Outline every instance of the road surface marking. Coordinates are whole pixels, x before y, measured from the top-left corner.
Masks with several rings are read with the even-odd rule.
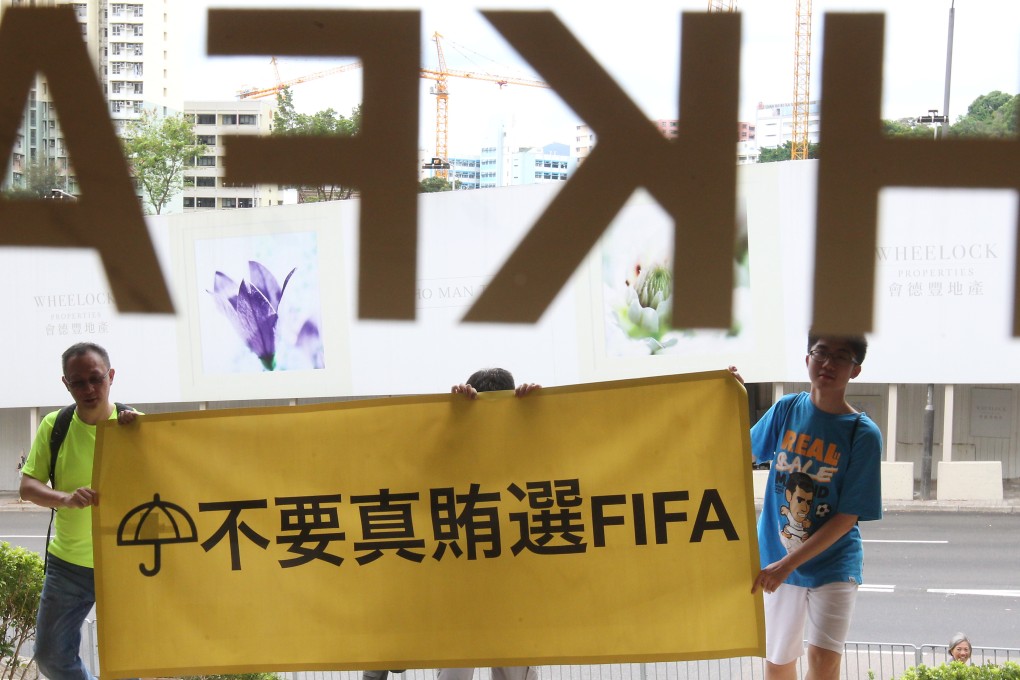
[[[871,592],[890,593],[894,592],[895,585],[864,584],[859,587],[859,591],[864,592]]]
[[[0,539],[4,540],[9,539],[44,539],[47,537],[44,535],[9,535],[5,536],[0,536]]]
[[[864,539],[863,543],[896,543],[919,544],[948,544],[949,540],[908,540]]]
[[[928,589],[927,592],[932,593],[957,594],[962,595],[979,595],[1005,597],[1020,597],[1020,590],[1003,590],[981,589]]]

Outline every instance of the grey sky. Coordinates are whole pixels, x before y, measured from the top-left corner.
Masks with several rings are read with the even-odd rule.
[[[546,3],[457,1],[389,2],[306,1],[296,4],[258,0],[188,0],[185,20],[189,28],[185,72],[204,76],[190,79],[183,93],[186,99],[230,99],[244,86],[270,86],[274,79],[268,56],[235,58],[205,57],[205,10],[209,7],[308,7],[346,9],[423,8],[422,65],[434,68],[438,60],[430,37],[436,30],[444,36],[444,49],[449,68],[530,77],[538,77],[474,8],[554,8],[559,16],[650,118],[676,118],[680,12],[705,10],[706,1],[616,3],[611,11],[595,11],[596,3],[567,0]],[[824,14],[835,11],[876,11],[886,14],[886,61],[883,91],[883,118],[917,116],[932,108],[942,108],[950,0],[813,0],[812,99],[819,95]],[[951,116],[956,119],[976,96],[998,89],[1014,94],[1020,91],[1020,3],[1015,0],[956,0]],[[475,153],[495,119],[513,116],[524,143],[569,142],[578,119],[552,91],[450,79],[449,139],[451,153]],[[793,90],[794,0],[743,0],[738,3],[743,16],[740,119],[753,121],[756,104],[790,102]],[[360,70],[297,85],[294,96],[299,109],[313,111],[331,106],[345,115],[360,99]],[[427,148],[433,144],[434,100],[427,92],[431,81],[421,80],[421,144]],[[285,79],[320,70],[344,61],[280,59],[280,72]]]

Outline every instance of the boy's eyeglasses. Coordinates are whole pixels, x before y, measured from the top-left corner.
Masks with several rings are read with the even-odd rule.
[[[93,376],[85,379],[70,381],[66,382],[68,388],[73,391],[82,391],[88,386],[95,388],[97,388],[103,385],[110,372],[110,368],[108,371],[100,376]]]
[[[835,354],[819,349],[813,349],[808,352],[809,356],[818,363],[823,364],[828,361],[835,365],[843,366],[860,363],[853,356],[846,354]]]

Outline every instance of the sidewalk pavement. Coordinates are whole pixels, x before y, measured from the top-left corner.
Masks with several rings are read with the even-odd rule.
[[[1020,514],[1020,479],[1005,479],[1003,483],[1003,499],[998,501],[938,500],[920,500],[919,482],[915,482],[914,500],[908,501],[883,501],[883,510],[889,513],[902,512],[958,512]],[[931,485],[931,497],[935,497],[937,493],[937,481],[933,481]]]
[[[915,500],[888,500],[883,502],[883,510],[888,513],[913,512],[928,512],[932,513],[953,512],[1020,514],[1020,479],[1010,479],[1003,482],[1003,499],[998,501],[936,500],[919,500],[919,493],[915,492]],[[0,491],[0,511],[48,512],[48,509],[20,499],[17,491]],[[931,494],[935,495],[936,487],[933,482]],[[761,503],[759,499],[755,504],[759,510]]]

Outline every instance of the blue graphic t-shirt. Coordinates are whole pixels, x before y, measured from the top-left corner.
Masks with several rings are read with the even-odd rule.
[[[752,454],[757,462],[772,462],[758,527],[758,539],[762,567],[777,561],[797,548],[835,513],[857,515],[860,521],[881,519],[882,515],[881,494],[881,468],[882,438],[878,427],[864,414],[830,414],[815,408],[808,393],[784,396],[751,429]],[[863,583],[863,550],[859,529],[855,526],[826,550],[792,572],[785,583],[805,587],[816,587],[835,582]]]

